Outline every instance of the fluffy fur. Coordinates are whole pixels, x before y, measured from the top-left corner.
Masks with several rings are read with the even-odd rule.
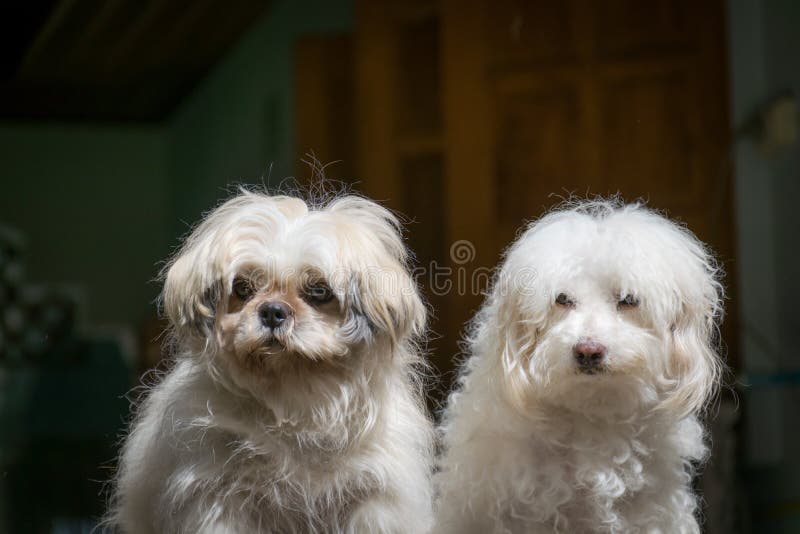
[[[344,195],[316,208],[297,198],[243,191],[211,213],[191,234],[166,269],[162,306],[171,324],[175,350],[173,367],[141,404],[123,448],[107,525],[126,533],[200,534],[285,533],[424,533],[432,522],[430,477],[432,429],[422,402],[419,378],[421,360],[414,342],[424,332],[426,311],[408,271],[398,220],[387,210],[363,198]],[[263,307],[279,302],[288,316],[281,324],[267,325]]]
[[[518,533],[698,533],[698,504],[691,488],[694,467],[705,458],[704,432],[698,418],[717,387],[721,365],[714,346],[722,299],[719,271],[707,249],[689,231],[638,204],[624,205],[613,200],[569,204],[534,222],[508,250],[490,296],[473,321],[468,338],[469,356],[462,368],[458,390],[451,395],[441,428],[445,450],[435,482],[439,495],[436,532],[458,534]],[[588,345],[592,362],[577,358]]]

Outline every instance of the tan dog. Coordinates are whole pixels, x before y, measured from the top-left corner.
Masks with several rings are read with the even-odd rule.
[[[424,410],[417,373],[420,357],[413,341],[424,333],[426,312],[406,266],[407,257],[396,218],[380,205],[349,195],[316,207],[296,198],[244,192],[217,208],[193,231],[166,271],[163,304],[174,334],[174,366],[143,402],[124,445],[109,523],[128,533],[403,533],[425,533],[431,525],[431,425]]]

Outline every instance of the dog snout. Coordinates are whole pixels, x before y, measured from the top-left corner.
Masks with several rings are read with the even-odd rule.
[[[582,340],[573,346],[573,354],[579,366],[583,368],[591,369],[599,367],[606,358],[607,350],[605,346],[600,343],[593,340]]]
[[[261,321],[263,325],[274,329],[280,327],[293,314],[291,309],[286,303],[275,301],[264,303],[258,310]]]

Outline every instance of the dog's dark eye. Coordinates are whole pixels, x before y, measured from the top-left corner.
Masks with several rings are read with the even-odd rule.
[[[635,307],[639,305],[639,299],[630,293],[626,295],[622,296],[618,302],[618,307],[622,308],[631,307]]]
[[[563,293],[559,293],[555,299],[555,303],[561,306],[569,307],[573,307],[575,304],[574,300],[570,298],[567,294]]]
[[[313,304],[323,304],[328,302],[334,297],[332,290],[327,284],[321,283],[314,283],[305,288],[304,293],[306,300]]]
[[[238,278],[233,281],[232,293],[238,298],[243,301],[247,300],[254,294],[254,290],[251,284],[248,280],[242,278]]]

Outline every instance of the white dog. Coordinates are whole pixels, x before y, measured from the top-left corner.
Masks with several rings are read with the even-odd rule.
[[[162,303],[173,330],[176,352],[173,366],[140,407],[123,449],[108,524],[126,533],[192,534],[303,533],[424,533],[432,524],[431,499],[432,427],[424,408],[419,377],[420,354],[413,341],[424,332],[426,311],[409,273],[397,219],[389,211],[363,198],[344,196],[316,208],[296,198],[243,191],[210,214],[190,235],[167,269]]]
[[[452,394],[442,428],[445,450],[436,480],[438,493],[437,532],[457,534],[584,532],[625,533],[698,533],[697,501],[691,489],[694,466],[705,458],[704,432],[697,418],[716,389],[722,366],[714,348],[722,298],[718,268],[706,248],[686,229],[637,204],[624,206],[614,200],[571,204],[534,222],[508,251],[489,299],[473,321],[468,341],[471,355],[462,368],[459,390]]]

